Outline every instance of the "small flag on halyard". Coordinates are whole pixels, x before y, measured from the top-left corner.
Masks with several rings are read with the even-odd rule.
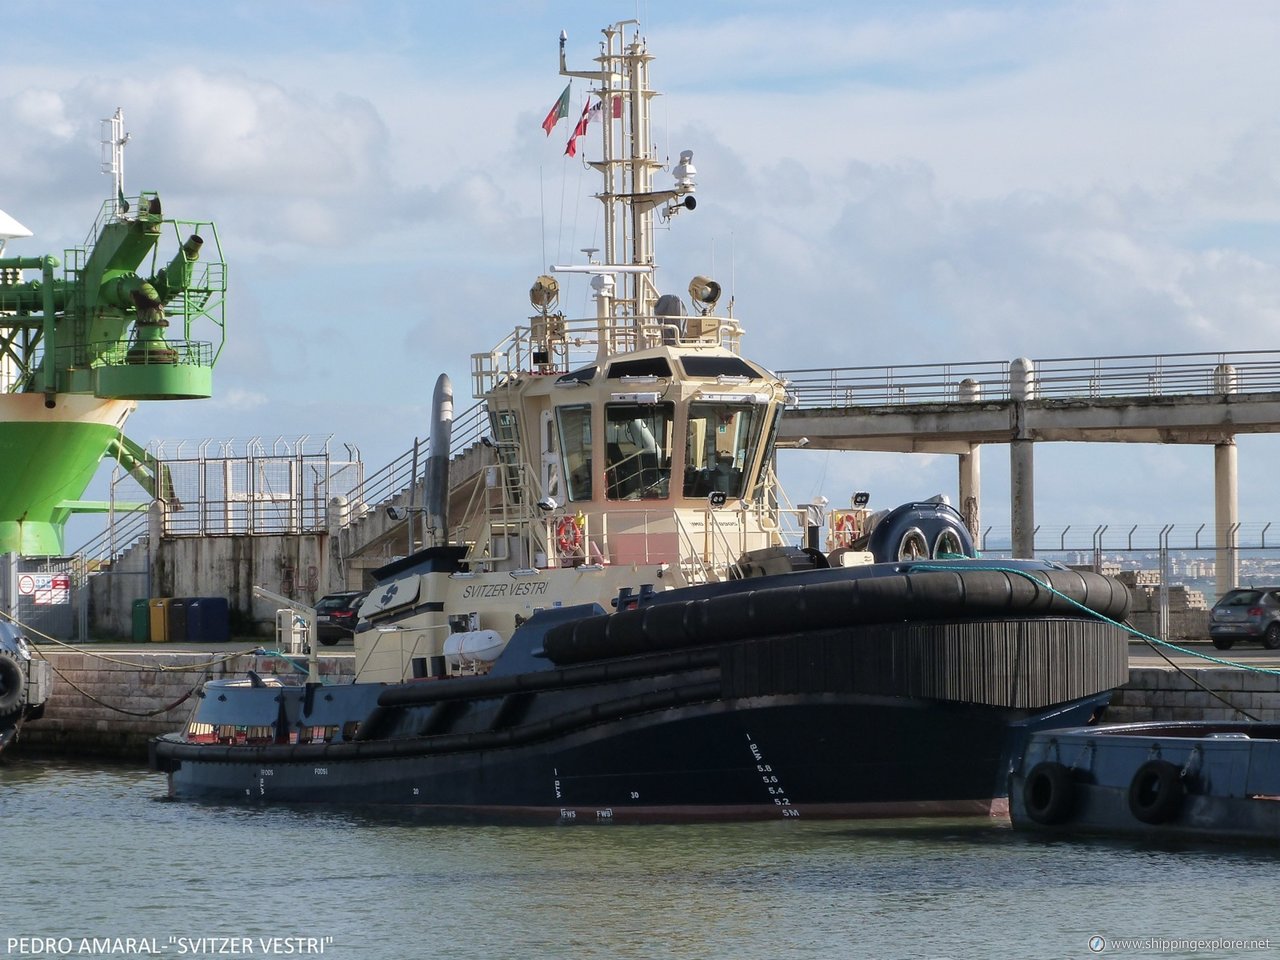
[[[120,213],[126,214],[130,211],[130,206],[125,197],[122,188],[118,188],[118,206]]]
[[[570,85],[566,85],[564,90],[543,121],[542,126],[548,137],[558,120],[567,116],[570,93]]]
[[[586,133],[588,123],[593,120],[599,119],[601,112],[601,101],[597,99],[589,102],[584,108],[583,112],[566,146],[565,155],[572,157],[576,156],[576,142],[578,138]]]

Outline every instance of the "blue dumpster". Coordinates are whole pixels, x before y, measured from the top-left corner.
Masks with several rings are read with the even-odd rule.
[[[230,639],[229,628],[229,605],[226,598],[218,597],[201,597],[186,600],[186,636],[189,641],[210,643],[226,642]]]

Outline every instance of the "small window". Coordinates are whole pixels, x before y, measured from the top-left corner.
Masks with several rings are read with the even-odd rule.
[[[558,406],[556,413],[560,436],[560,446],[563,473],[566,483],[566,490],[569,501],[583,501],[592,499],[592,458],[591,405]]]
[[[668,360],[663,356],[612,362],[609,368],[608,379],[617,379],[625,377],[655,377],[670,378],[673,374]]]
[[[740,377],[749,380],[762,380],[761,373],[739,357],[729,356],[685,356],[681,361],[688,376],[701,378],[732,377]]]
[[[595,366],[593,365],[565,374],[557,378],[556,382],[564,384],[579,383],[588,383],[595,378],[597,370]]]

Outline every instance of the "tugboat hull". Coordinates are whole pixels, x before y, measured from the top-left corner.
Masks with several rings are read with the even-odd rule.
[[[178,759],[172,739],[156,742],[157,756],[168,766],[171,797],[187,800],[263,803],[322,803],[410,807],[445,816],[479,816],[552,821],[642,821],[999,814],[1009,755],[1029,728],[1087,721],[1110,697],[1104,693],[1037,715],[995,708],[833,695],[821,699],[777,696],[745,702],[711,701],[603,723],[544,743],[414,755],[426,742],[319,744],[234,749],[223,758],[194,761]]]
[[[995,622],[884,624],[724,642],[719,645],[580,663],[528,673],[419,681],[387,686],[360,684],[323,687],[323,699],[300,688],[224,685],[207,694],[192,728],[152,742],[152,766],[167,772],[173,798],[250,803],[322,803],[415,807],[440,813],[554,820],[655,820],[1002,814],[1005,779],[1030,730],[1088,723],[1103,709],[1126,666],[1124,636],[1102,622],[1064,618],[1030,618]],[[511,642],[538,651],[558,628],[545,618]],[[1078,663],[1081,645],[1093,648],[1092,671]],[[562,614],[569,626],[583,621],[579,610]]]

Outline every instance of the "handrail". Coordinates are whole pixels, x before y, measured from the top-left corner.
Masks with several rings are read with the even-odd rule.
[[[148,533],[149,505],[143,504],[130,509],[116,511],[107,527],[73,552],[73,572],[76,584],[82,584],[91,576],[91,568],[97,568],[113,561],[145,537]]]
[[[741,325],[734,317],[707,314],[694,317],[647,315],[608,320],[603,324],[597,317],[568,319],[558,315],[533,318],[529,324],[519,325],[490,351],[472,354],[472,386],[474,395],[482,396],[513,375],[524,374],[556,376],[596,360],[602,339],[609,354],[624,353],[668,343],[687,349],[705,349],[722,347],[740,353]]]
[[[380,504],[401,494],[422,476],[429,437],[416,438],[409,448],[378,470],[366,475],[361,481],[344,494],[351,503]],[[487,405],[482,401],[474,404],[453,420],[451,445],[456,456],[489,436],[490,428]]]
[[[1213,523],[1189,522],[1102,524],[1081,523],[1037,525],[1035,545],[1037,555],[1051,553],[1141,553],[1158,551],[1163,546],[1169,549],[1191,551],[1211,555],[1217,548],[1217,529]],[[1275,537],[1267,538],[1273,522],[1253,521],[1232,524],[1229,530],[1232,550],[1273,551],[1280,547]],[[984,553],[1002,553],[1011,549],[1012,529],[1009,525],[984,527],[981,548]]]
[[[1029,361],[1030,381],[1024,384],[1012,383],[1018,361],[979,361],[931,364],[779,370],[797,407],[810,408],[973,401],[1004,401],[1020,395],[1020,389],[1036,399],[1151,397],[1177,395],[1215,395],[1280,391],[1280,351],[1236,351],[1231,352],[1112,356],[1087,358],[1047,358]]]

